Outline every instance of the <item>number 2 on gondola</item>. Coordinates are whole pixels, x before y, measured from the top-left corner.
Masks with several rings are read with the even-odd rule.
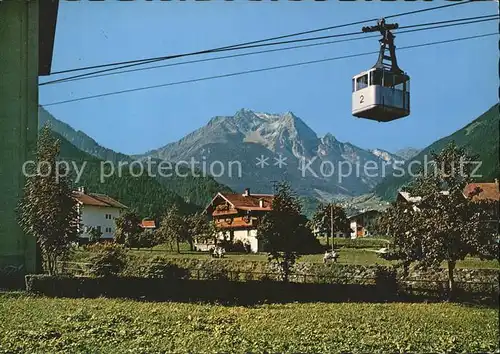
[[[364,95],[360,95],[360,104],[364,102]]]

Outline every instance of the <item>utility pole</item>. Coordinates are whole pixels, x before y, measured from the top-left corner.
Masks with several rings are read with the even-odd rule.
[[[330,211],[331,224],[330,222],[332,241],[332,253],[334,249],[334,222],[333,217],[334,219],[334,205],[332,202],[330,205]]]

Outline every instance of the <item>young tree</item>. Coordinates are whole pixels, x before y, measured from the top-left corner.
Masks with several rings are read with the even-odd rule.
[[[329,204],[319,204],[314,215],[313,216],[310,225],[321,233],[327,235],[326,242],[327,240],[327,246],[329,246],[329,240],[328,236],[332,237],[332,241],[333,243],[332,226],[332,213],[333,215],[333,223],[334,231],[349,232],[349,223],[346,214],[344,210],[341,206],[336,204],[331,203]]]
[[[215,240],[216,243],[217,231],[215,225],[213,221],[208,219],[206,215],[202,213],[197,213],[189,216],[189,223],[188,221],[190,239],[194,241],[195,239],[198,241]]]
[[[42,253],[45,269],[51,274],[57,274],[57,261],[68,253],[71,242],[77,240],[79,227],[77,204],[72,191],[72,181],[66,176],[70,174],[63,164],[56,164],[60,151],[60,142],[53,137],[48,126],[44,126],[40,132],[36,152],[38,171],[34,168],[26,179],[24,194],[19,206],[19,222],[25,232],[35,237]]]
[[[307,220],[301,213],[301,205],[299,200],[293,193],[288,183],[282,182],[277,185],[276,192],[272,205],[272,210],[265,214],[258,226],[257,236],[263,243],[264,248],[269,254],[269,260],[278,263],[283,276],[284,281],[287,282],[298,255],[305,240],[313,237],[310,229],[306,226]]]
[[[492,223],[494,208],[491,203],[472,201],[473,195],[463,196],[464,188],[471,180],[471,173],[474,157],[467,154],[465,150],[452,143],[444,148],[439,154],[433,154],[435,164],[427,167],[427,173],[421,174],[406,188],[410,195],[422,197],[420,204],[415,207],[398,204],[393,205],[381,219],[379,228],[387,230],[394,238],[394,246],[384,258],[401,260],[406,267],[413,262],[424,268],[438,268],[442,262],[447,262],[448,271],[449,297],[453,297],[455,293],[454,271],[457,261],[462,260],[467,256],[477,256],[483,259],[495,259],[498,254],[498,236],[497,223]]]
[[[180,253],[180,242],[190,240],[190,229],[189,222],[188,218],[182,215],[176,205],[173,205],[168,211],[162,219],[159,227],[156,232],[158,240],[161,242],[167,243],[171,245],[176,244],[177,252]]]
[[[143,231],[140,225],[142,220],[134,210],[128,210],[121,214],[115,221],[116,225],[116,229],[114,237],[116,243],[122,244],[129,248],[134,247],[137,243],[139,236]]]
[[[92,243],[96,243],[99,241],[103,234],[97,227],[91,227],[88,232],[89,236],[89,242]]]

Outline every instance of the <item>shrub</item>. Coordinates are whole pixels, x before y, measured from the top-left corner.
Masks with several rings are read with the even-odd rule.
[[[242,242],[241,240],[237,240],[233,242],[232,242],[228,240],[222,240],[218,242],[218,246],[222,247],[223,248],[228,252],[245,253],[250,253],[250,245]]]
[[[248,243],[244,243],[240,240],[237,240],[232,244],[231,249],[232,252],[245,253],[249,253],[250,251],[250,246]]]
[[[126,266],[128,258],[127,257],[127,252],[124,246],[114,243],[107,242],[88,246],[88,248],[93,253],[90,259],[91,267],[89,271],[91,275],[100,276],[115,276],[121,273]]]
[[[247,281],[258,281],[263,282],[270,281],[274,280],[266,273],[250,272],[244,272],[243,275],[242,280]]]
[[[225,269],[221,262],[217,261],[212,261],[214,262],[208,262],[205,266],[201,271],[200,274],[200,278],[204,279],[205,280],[229,280],[229,274],[227,269]]]
[[[90,243],[98,243],[101,238],[103,234],[101,230],[100,230],[96,227],[90,227],[88,231],[89,236],[88,241]]]
[[[348,266],[341,265],[335,264],[328,264],[323,267],[319,267],[315,273],[318,283],[329,283],[344,284],[348,283],[350,279],[346,278],[346,274],[349,274],[347,268]]]
[[[145,231],[138,235],[136,247],[143,248],[151,248],[157,245],[158,245],[158,241],[154,234],[155,233]]]
[[[185,279],[189,278],[189,271],[174,264],[168,263],[170,262],[166,259],[157,255],[156,257],[152,258],[146,268],[146,277],[151,278],[176,279]]]

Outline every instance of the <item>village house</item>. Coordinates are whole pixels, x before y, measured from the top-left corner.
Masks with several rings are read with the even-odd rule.
[[[328,230],[323,231],[316,227],[317,228],[312,229],[312,232],[315,237],[325,237],[330,236],[331,232]],[[334,237],[337,238],[346,238],[350,237],[350,232],[336,231],[334,231]]]
[[[370,228],[373,223],[380,214],[380,212],[376,210],[361,210],[360,212],[354,215],[348,217],[350,227],[351,231],[351,240],[359,237],[363,237],[372,236]]]
[[[495,182],[481,183],[470,183],[466,185],[463,191],[464,197],[468,197],[472,195],[472,201],[483,201],[487,200],[495,202],[499,202],[500,198],[500,192],[498,179],[495,179]],[[421,196],[412,196],[407,192],[399,191],[395,202],[405,205],[413,207],[414,210],[418,210],[422,206],[425,201]],[[450,193],[447,191],[441,191],[440,193],[444,195],[448,195]],[[480,193],[473,195],[478,188]]]
[[[421,196],[412,196],[407,192],[399,191],[397,196],[396,199],[396,203],[403,205],[416,211],[420,210],[423,207],[425,207],[426,199]],[[443,195],[449,195],[449,191],[441,191],[440,193]]]
[[[156,228],[156,224],[154,220],[147,219],[143,219],[140,225],[141,228],[146,232],[153,232]]]
[[[397,196],[396,199],[396,203],[412,209],[415,211],[419,211],[419,206],[422,201],[422,197],[420,196],[411,196],[409,192],[403,191],[399,191]]]
[[[492,214],[492,218],[491,222],[497,225],[498,230],[500,226],[500,191],[498,179],[495,179],[495,182],[491,183],[471,183],[467,185],[464,189],[464,196],[469,196],[474,193],[479,187],[479,192],[471,197],[473,202],[485,201],[489,201],[494,203],[492,206],[494,210],[491,210]]]
[[[495,202],[500,202],[500,195],[499,182],[497,178],[493,183],[471,183],[467,185],[464,189],[464,196],[468,196],[472,193],[478,188],[480,189],[480,192],[472,197],[472,201],[489,200]]]
[[[102,194],[90,193],[87,192],[84,187],[80,187],[77,191],[73,191],[76,199],[80,222],[82,227],[80,238],[84,241],[89,238],[89,231],[93,228],[97,228],[102,234],[101,239],[113,239],[116,229],[115,219],[119,217],[122,211],[128,207],[110,197]]]
[[[495,179],[495,182],[481,183],[470,183],[466,185],[462,193],[465,198],[472,197],[472,201],[475,202],[488,201],[493,202],[492,218],[491,222],[500,225],[499,215],[500,216],[499,204],[500,198],[500,192],[498,179]],[[425,199],[419,196],[410,196],[408,192],[399,191],[396,202],[405,205],[409,208],[411,207],[413,210],[417,211],[425,207]],[[440,191],[444,195],[448,195],[449,191]]]
[[[422,197],[420,196],[410,196],[409,192],[401,191],[399,191],[397,196],[396,200],[398,203],[413,204],[419,203],[422,199]]]
[[[239,241],[249,246],[251,252],[255,253],[263,250],[257,238],[257,228],[260,218],[272,209],[273,195],[265,194],[251,194],[249,189],[245,189],[244,194],[226,193],[217,193],[205,210],[205,211],[215,223],[216,228],[219,230],[218,238],[229,240],[233,242]]]

